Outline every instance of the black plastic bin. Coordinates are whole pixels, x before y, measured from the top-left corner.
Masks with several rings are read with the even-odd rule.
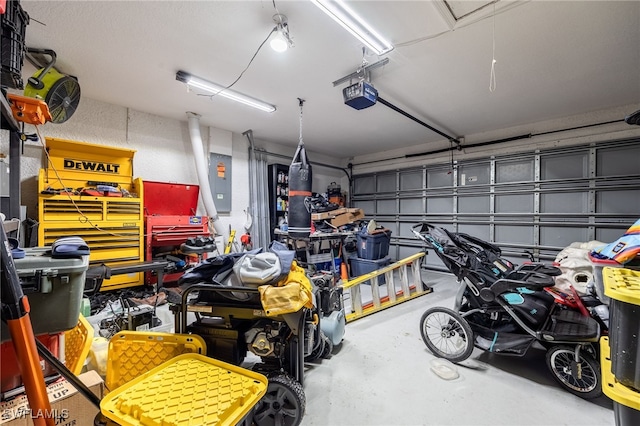
[[[614,415],[616,426],[635,426],[640,424],[640,393],[635,391],[619,382],[615,376],[611,373],[613,353],[610,350],[610,337],[602,337],[600,341],[602,386],[603,393],[613,401]]]
[[[604,289],[605,293],[610,299],[610,320],[609,325],[610,335],[609,339],[611,351],[611,370],[617,381],[623,385],[640,392],[640,272],[623,268],[613,268],[605,267],[603,271]]]

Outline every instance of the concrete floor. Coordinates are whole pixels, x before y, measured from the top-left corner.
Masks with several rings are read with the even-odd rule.
[[[460,377],[450,381],[442,379],[431,370],[431,363],[436,359],[425,346],[420,335],[419,324],[421,316],[426,309],[432,306],[452,307],[457,285],[451,275],[429,272],[424,274],[424,281],[433,288],[434,292],[348,324],[343,342],[335,349],[332,357],[306,364],[305,386],[306,412],[301,425],[562,425],[615,425],[612,403],[606,396],[588,402],[558,387],[546,366],[543,351],[530,350],[525,357],[498,356],[475,349],[471,357],[456,368]]]

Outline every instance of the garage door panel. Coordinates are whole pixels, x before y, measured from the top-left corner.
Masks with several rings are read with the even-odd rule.
[[[530,182],[534,180],[534,163],[533,159],[522,159],[524,160],[504,161],[496,162],[496,183]]]
[[[613,176],[636,175],[640,175],[640,143],[635,145],[619,147],[598,149],[596,159],[596,172],[597,176]]]
[[[434,197],[432,198],[427,198],[426,203],[426,207],[427,213],[431,214],[446,213],[454,213],[453,204],[453,199],[449,197]]]
[[[425,211],[424,207],[424,203],[422,197],[418,198],[404,198],[400,199],[400,206],[399,211],[405,214],[419,214]]]
[[[396,183],[396,173],[392,174],[383,174],[378,176],[376,181],[377,193],[394,192],[397,190]]]
[[[453,179],[454,175],[450,170],[437,169],[433,170],[427,170],[427,188],[434,188],[453,187]]]
[[[352,203],[354,208],[358,208],[362,209],[367,216],[373,215],[375,212],[375,201],[355,201]]]
[[[393,199],[388,200],[376,200],[376,215],[395,215],[397,212],[396,201],[397,200]]]
[[[534,207],[534,198],[533,194],[516,194],[512,195],[495,195],[495,213],[525,213],[532,212]]]
[[[490,164],[475,164],[473,165],[463,165],[458,168],[458,186],[470,186],[485,185],[490,183]]]
[[[461,213],[490,213],[490,196],[460,196],[458,200],[458,211]]]
[[[407,190],[414,190],[423,188],[423,170],[418,170],[416,171],[406,171],[400,173],[400,190],[406,191]]]
[[[375,193],[375,176],[364,176],[362,177],[358,177],[354,178],[354,194],[364,194]]]
[[[569,246],[572,242],[584,242],[589,240],[588,229],[583,226],[568,227],[550,226],[540,226],[540,244],[544,246],[548,246],[562,248]]]
[[[541,194],[540,199],[540,213],[579,213],[588,211],[589,200],[589,196],[588,192],[560,192],[556,193]]]
[[[622,214],[627,214],[640,216],[640,189],[631,189],[627,190],[621,190],[599,191],[596,192],[596,211],[599,213]]]
[[[540,164],[542,180],[567,179],[586,178],[589,176],[589,154],[587,149],[580,152],[574,152],[562,154],[541,155]]]
[[[511,155],[495,155],[469,160],[459,160],[453,168],[448,162],[433,165],[427,164],[403,170],[389,169],[356,177],[352,199],[356,201],[356,206],[364,209],[367,216],[396,225],[398,233],[394,235],[394,250],[397,255],[403,245],[413,246],[414,239],[410,231],[410,227],[423,220],[450,230],[467,233],[502,246],[509,255],[518,258],[525,248],[532,251],[536,259],[546,260],[553,259],[559,250],[573,242],[594,239],[614,241],[638,218],[640,208],[640,140],[593,142],[579,146],[562,146],[546,150],[522,152]]]
[[[490,241],[490,225],[470,224],[462,224],[458,228],[460,232],[468,234],[486,241]]]
[[[628,226],[622,226],[618,228],[596,228],[596,240],[605,243],[609,243],[618,240],[627,230],[631,226],[630,222]]]
[[[495,225],[495,242],[498,244],[521,244],[533,247],[534,243],[534,235],[533,228],[528,226],[506,225]]]

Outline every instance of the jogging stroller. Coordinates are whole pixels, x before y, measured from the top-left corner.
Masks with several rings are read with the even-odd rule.
[[[463,233],[454,233],[427,223],[421,223],[412,227],[412,232],[437,254],[449,271],[454,274],[462,285],[457,293],[453,310],[442,307],[429,308],[421,317],[420,328],[423,340],[433,354],[453,362],[460,362],[471,356],[474,346],[483,350],[500,354],[522,356],[534,345],[546,349],[546,363],[556,380],[568,391],[586,399],[594,398],[602,394],[597,348],[601,330],[598,322],[582,311],[554,302],[554,297],[543,289],[554,286],[554,276],[561,274],[558,268],[537,263],[524,264],[518,267],[502,257],[500,247]]]

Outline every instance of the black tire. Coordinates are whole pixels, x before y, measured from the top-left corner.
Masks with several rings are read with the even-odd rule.
[[[420,323],[420,329],[422,338],[428,348],[435,356],[446,359],[454,363],[463,361],[471,355],[474,347],[473,341],[474,341],[473,333],[467,321],[457,313],[450,309],[442,307],[436,307],[428,310],[423,314]]]
[[[332,342],[326,335],[322,334],[322,338],[325,342],[324,343],[324,349],[321,356],[326,359],[331,357],[333,350],[334,346]]]
[[[304,391],[301,384],[288,375],[284,374],[276,374],[268,377],[268,385],[266,394],[260,400],[253,409],[252,418],[252,424],[259,426],[296,426],[300,424],[305,413],[306,401]]]
[[[546,362],[549,369],[556,380],[568,391],[584,399],[592,399],[602,395],[601,380],[601,372],[599,363],[584,348],[580,352],[580,361],[579,365],[581,373],[581,377],[579,378],[572,374],[571,367],[575,351],[573,347],[562,345],[558,345],[550,347],[546,354]]]
[[[322,357],[324,353],[325,349],[326,341],[328,340],[322,331],[320,331],[317,340],[314,345],[314,348],[309,355],[305,356],[305,361],[309,362],[314,361]]]

